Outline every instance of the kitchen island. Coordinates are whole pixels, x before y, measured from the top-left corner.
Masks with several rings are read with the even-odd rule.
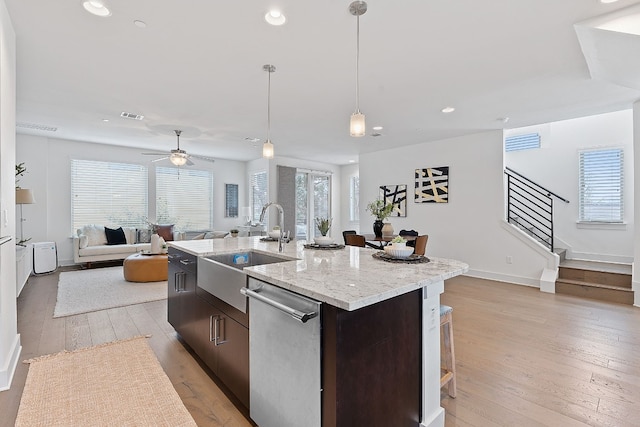
[[[278,242],[265,242],[256,237],[171,242],[170,247],[191,257],[206,257],[219,254],[253,251],[285,256],[293,260],[244,268],[249,277],[290,291],[321,303],[321,368],[321,426],[380,425],[444,426],[444,412],[440,406],[439,295],[444,291],[444,280],[466,272],[469,266],[459,261],[433,258],[428,263],[410,264],[388,263],[371,257],[377,250],[354,247],[333,250],[305,249],[303,241],[286,244],[283,254],[278,254]],[[236,319],[240,323],[251,329],[247,320]],[[215,324],[209,325],[212,330],[220,327],[215,319]],[[282,360],[280,365],[286,365],[288,360]],[[190,340],[183,336],[190,346]]]

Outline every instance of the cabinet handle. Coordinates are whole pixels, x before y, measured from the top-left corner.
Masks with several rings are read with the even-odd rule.
[[[225,318],[220,316],[214,315],[210,315],[210,341],[214,343],[215,346],[218,346],[227,342],[229,340],[221,339],[220,334],[221,330],[224,334]]]
[[[213,334],[214,330],[214,325],[213,327],[214,319],[214,315],[210,315],[209,330],[209,341],[214,343],[215,339]],[[217,319],[217,316],[216,317]]]
[[[175,275],[174,288],[176,292],[182,292],[186,290],[185,284],[186,280],[186,273],[182,272],[176,272]]]
[[[192,261],[188,260],[185,260],[183,259],[179,261],[180,263],[184,265],[188,265],[192,264]]]

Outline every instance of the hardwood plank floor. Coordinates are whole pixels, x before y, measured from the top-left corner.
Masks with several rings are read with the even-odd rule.
[[[440,398],[446,411],[446,426],[472,427],[479,426],[640,426],[640,309],[628,306],[582,299],[569,296],[540,293],[537,289],[466,277],[457,277],[446,282],[442,302],[455,308],[453,315],[458,382],[458,398],[452,399],[443,391]],[[21,359],[92,345],[142,334],[151,336],[149,343],[189,411],[200,426],[248,426],[252,425],[216,381],[183,344],[166,319],[166,301],[158,301],[56,319],[52,318],[56,299],[58,272],[47,276],[31,277],[18,300],[18,327],[23,347]],[[13,426],[29,365],[19,364],[11,389],[0,393],[0,426]]]

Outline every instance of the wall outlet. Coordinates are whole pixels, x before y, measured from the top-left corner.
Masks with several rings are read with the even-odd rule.
[[[506,259],[506,263],[508,264],[512,264],[513,261],[512,256],[507,256]]]

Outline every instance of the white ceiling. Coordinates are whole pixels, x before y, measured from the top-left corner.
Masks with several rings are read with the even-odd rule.
[[[201,0],[106,0],[113,14],[106,19],[87,14],[79,0],[5,0],[17,34],[17,122],[58,128],[54,133],[19,127],[17,132],[58,138],[139,147],[142,151],[175,149],[174,129],[182,129],[181,147],[189,153],[245,161],[259,158],[267,126],[267,75],[262,65],[273,64],[278,69],[271,77],[271,136],[277,155],[343,165],[367,152],[493,129],[512,128],[629,108],[640,96],[640,90],[602,80],[602,74],[591,76],[582,48],[588,56],[588,46],[579,43],[574,24],[601,20],[596,18],[639,2],[628,0],[606,5],[594,0],[368,0],[368,12],[360,18],[360,109],[367,117],[368,134],[375,125],[384,126],[381,136],[349,137],[348,120],[355,107],[355,62],[356,18],[348,12],[349,0],[272,0],[224,1]],[[282,27],[269,26],[262,17],[271,6],[278,6],[288,18]],[[122,111],[144,115],[142,122],[119,117]],[[625,74],[625,57],[617,57],[616,74]],[[640,71],[634,62],[627,72],[637,80]],[[455,113],[442,114],[442,107],[455,106]],[[143,20],[148,26],[142,30],[132,21]],[[260,138],[253,144],[246,137]]]

